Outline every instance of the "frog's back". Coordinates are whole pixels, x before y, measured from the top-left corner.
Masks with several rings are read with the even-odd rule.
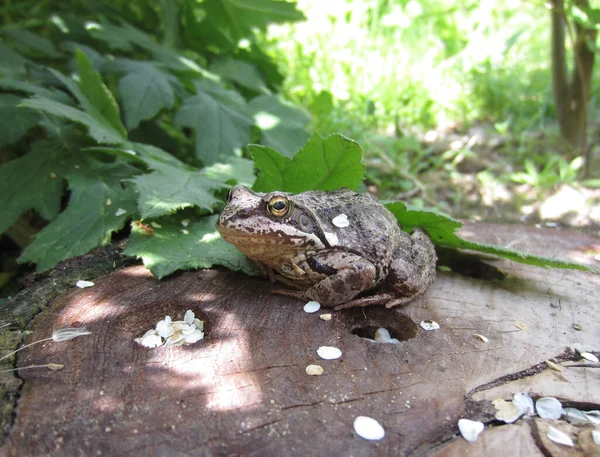
[[[393,214],[372,197],[356,193],[346,189],[341,189],[333,192],[311,191],[296,195],[295,203],[310,211],[317,220],[320,228],[325,232],[336,236],[327,236],[328,239],[337,239],[337,246],[360,255],[370,260],[375,264],[388,263],[393,256],[401,230]],[[337,219],[333,222],[339,215],[347,215],[347,225]]]

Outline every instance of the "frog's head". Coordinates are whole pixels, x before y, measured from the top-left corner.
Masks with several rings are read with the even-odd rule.
[[[294,194],[277,191],[264,194],[255,192],[239,184],[231,189],[227,198],[227,203],[217,222],[217,228],[225,240],[233,244],[248,257],[269,264],[278,264],[289,259],[302,251],[320,249],[326,247],[319,237],[320,231],[317,221],[313,213],[298,202]]]

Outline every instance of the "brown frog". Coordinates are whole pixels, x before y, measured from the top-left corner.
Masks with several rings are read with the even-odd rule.
[[[233,244],[248,257],[258,263],[267,276],[297,290],[276,290],[272,292],[305,300],[314,300],[326,306],[334,306],[338,309],[384,303],[389,307],[405,304],[426,291],[435,279],[436,254],[432,242],[422,230],[416,228],[411,235],[401,230],[394,215],[373,198],[345,189],[330,192],[312,191],[295,194],[281,192],[257,193],[239,184],[230,190],[225,207],[216,225],[224,239]],[[375,294],[359,297],[363,293],[381,285],[388,289]]]

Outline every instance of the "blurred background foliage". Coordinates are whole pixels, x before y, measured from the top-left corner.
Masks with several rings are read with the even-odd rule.
[[[182,190],[156,218],[194,206],[198,217],[219,209],[227,184],[253,180],[248,143],[264,143],[291,157],[312,133],[341,133],[361,143],[367,168],[366,189],[384,199],[399,198],[417,206],[433,206],[462,218],[573,225],[597,231],[600,223],[599,71],[592,71],[585,86],[585,147],[573,147],[560,127],[552,76],[558,74],[553,24],[562,30],[565,56],[563,72],[576,82],[581,59],[573,58],[573,50],[590,51],[586,62],[593,68],[600,14],[599,0],[533,1],[503,0],[478,1],[438,0],[144,0],[4,0],[0,6],[0,173],[14,178],[0,184],[2,247],[0,287],[28,267],[16,266],[16,258],[42,264],[48,249],[34,242],[59,236],[57,221],[62,213],[64,226],[76,211],[74,195],[111,168],[113,192],[117,192],[125,212],[83,245],[93,246],[129,236],[127,221],[148,218],[143,209],[160,197],[155,190],[191,176],[201,184],[202,198]],[[11,171],[17,160],[48,155],[65,169],[50,175],[54,181],[23,186],[17,198],[7,197],[22,180]],[[66,250],[45,265],[78,253]],[[120,186],[119,182],[135,182],[135,189]],[[132,163],[127,151],[137,152],[138,159]],[[53,186],[51,204],[45,184]],[[565,96],[567,108],[573,100]]]

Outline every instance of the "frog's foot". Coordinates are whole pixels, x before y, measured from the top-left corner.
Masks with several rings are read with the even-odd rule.
[[[334,310],[338,310],[350,308],[355,307],[363,307],[373,305],[383,304],[391,301],[394,302],[398,300],[391,300],[397,297],[392,293],[382,293],[380,294],[372,295],[352,300],[346,303],[335,306]]]

